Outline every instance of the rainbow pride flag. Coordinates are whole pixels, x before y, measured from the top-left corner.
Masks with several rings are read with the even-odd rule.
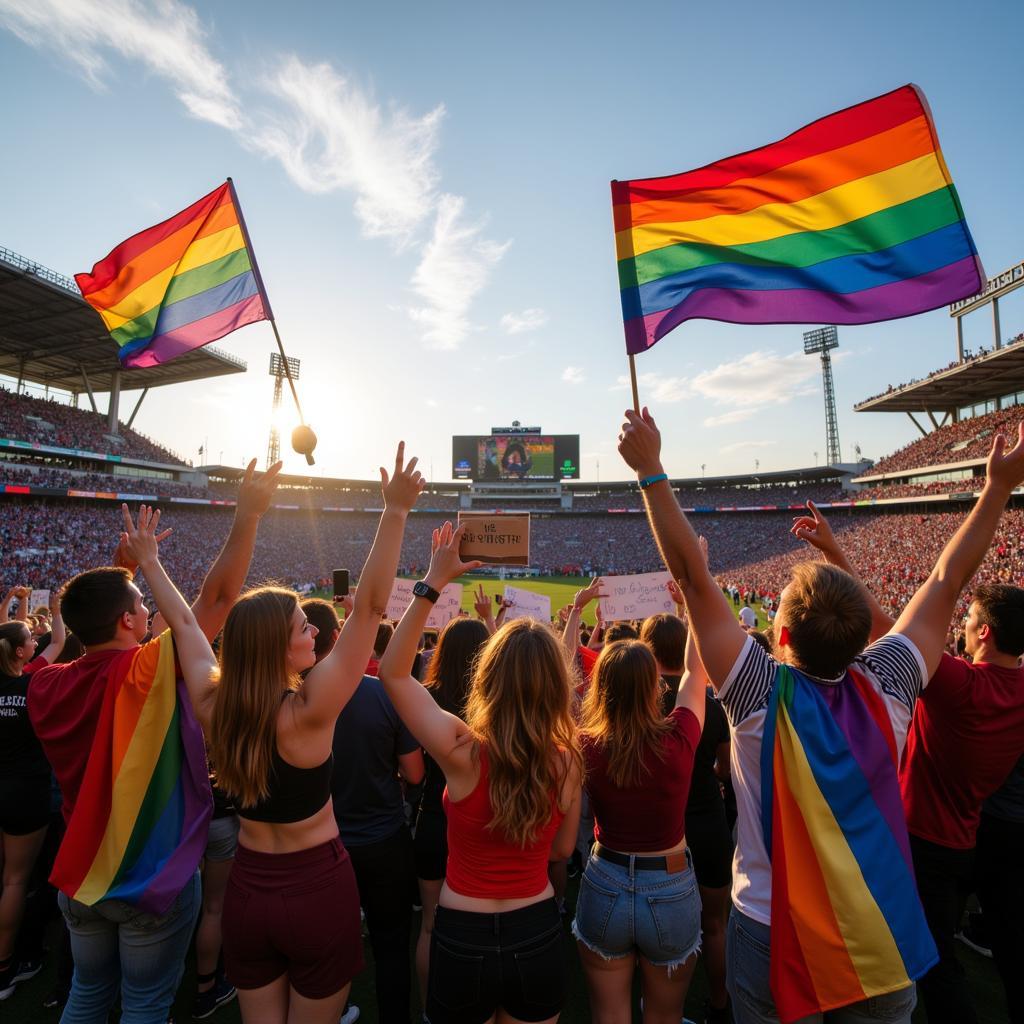
[[[202,730],[194,717],[184,683],[176,677],[174,645],[170,631],[143,646],[120,653],[112,663],[97,730],[80,791],[51,874],[51,882],[67,896],[88,905],[116,898],[158,915],[166,912],[194,873],[205,848],[212,803]]]
[[[748,324],[785,323],[861,324],[911,316],[978,293],[986,280],[922,92],[910,85],[816,121],[778,142],[677,175],[611,183],[621,300],[628,353],[643,352],[685,320],[700,318]]]
[[[761,752],[762,828],[772,867],[770,985],[782,1024],[907,987],[939,959],[918,897],[897,775],[897,747],[887,709],[870,683],[853,668],[842,682],[825,690],[788,665],[779,666],[768,709]]]
[[[212,342],[247,324],[273,318],[255,262],[231,180],[178,214],[125,240],[87,273],[74,275],[85,300],[98,312],[119,349],[119,357],[124,367],[139,368],[157,365]]]

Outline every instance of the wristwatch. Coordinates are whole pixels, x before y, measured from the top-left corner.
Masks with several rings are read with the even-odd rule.
[[[412,591],[414,596],[426,598],[433,604],[436,603],[440,596],[439,592],[421,580],[415,583]]]

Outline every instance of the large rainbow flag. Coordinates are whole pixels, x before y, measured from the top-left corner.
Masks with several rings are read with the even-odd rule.
[[[157,365],[214,341],[242,326],[273,317],[253,257],[232,182],[228,182],[176,215],[125,240],[89,272],[74,275],[85,300],[96,309],[119,348],[119,358],[125,367],[138,368]]]
[[[924,97],[916,86],[909,85],[823,118],[770,145],[674,176],[611,182],[618,268],[628,353],[643,352],[685,320],[700,318],[748,324],[785,323],[862,324],[917,314],[977,293],[986,281]]]
[[[148,644],[120,653],[111,666],[108,686],[83,782],[51,875],[51,882],[69,897],[89,905],[118,898],[155,914],[164,914],[195,872],[205,847],[212,805],[203,734],[194,717],[184,683],[176,677],[174,645],[170,631]]]
[[[782,1024],[907,987],[939,960],[918,896],[897,775],[897,746],[887,710],[880,696],[862,675],[852,668],[842,682],[823,691],[795,669],[780,664],[768,708],[761,755],[763,832],[772,867],[770,985]]]

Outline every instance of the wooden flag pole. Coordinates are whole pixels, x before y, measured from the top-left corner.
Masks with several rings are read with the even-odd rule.
[[[628,357],[631,382],[633,405],[634,411],[640,413],[640,406],[638,394],[638,388],[634,354],[629,352]]]

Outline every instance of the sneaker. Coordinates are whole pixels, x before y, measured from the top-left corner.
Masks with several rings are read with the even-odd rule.
[[[21,961],[11,960],[7,967],[0,972],[0,1001],[6,1000],[13,994],[18,983],[33,977],[41,970],[42,965],[40,961]]]
[[[23,960],[19,963],[18,968],[13,980],[16,983],[30,979],[36,976],[42,969],[43,964],[41,960]]]
[[[975,952],[991,960],[993,955],[981,925],[981,921],[976,919],[978,915],[971,914],[963,930],[956,933],[956,938]]]
[[[353,1024],[360,1019],[360,1010],[358,1006],[354,1004],[349,1004],[341,1018],[339,1024]]]
[[[192,1015],[193,1019],[204,1019],[212,1015],[219,1007],[237,997],[237,989],[222,975],[209,990],[197,993],[193,1006]]]

